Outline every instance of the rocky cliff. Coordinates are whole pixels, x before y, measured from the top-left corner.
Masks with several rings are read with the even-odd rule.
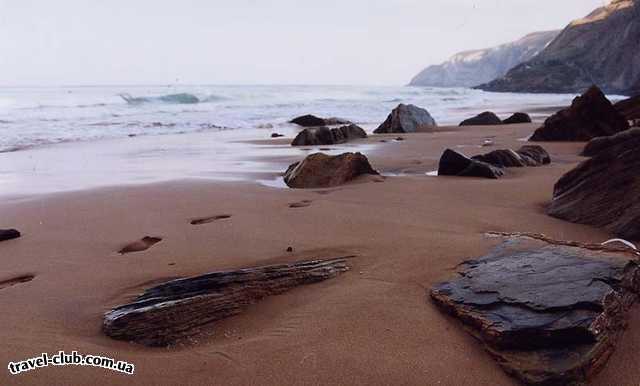
[[[456,54],[442,64],[429,66],[412,79],[409,85],[416,86],[447,87],[471,87],[488,82],[498,77],[505,75],[508,70],[521,63],[530,59],[540,52],[561,31],[546,31],[529,34],[517,41],[486,49],[466,51]]]
[[[581,92],[595,83],[608,93],[631,94],[639,93],[640,77],[640,5],[639,0],[613,0],[606,6],[599,8],[586,17],[572,22],[548,46],[532,59],[511,69],[505,76],[478,87],[488,91],[517,92],[564,92],[568,93]]]

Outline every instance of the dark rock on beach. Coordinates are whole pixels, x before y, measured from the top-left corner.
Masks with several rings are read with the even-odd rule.
[[[523,167],[528,166],[524,159],[519,154],[514,151],[510,149],[498,149],[500,150],[495,150],[488,153],[471,157],[474,160],[481,161],[492,165],[500,168],[517,167]]]
[[[410,133],[418,131],[418,130],[431,129],[437,126],[436,122],[432,117],[427,110],[421,108],[410,104],[409,105],[401,104],[395,108],[384,122],[373,132],[377,134],[390,133]]]
[[[620,145],[629,140],[636,138],[640,138],[640,128],[633,128],[621,132],[612,136],[600,137],[595,138],[588,142],[581,155],[588,157],[592,157],[596,155],[600,152],[607,149],[615,151],[612,148]]]
[[[352,123],[344,119],[334,118],[322,118],[312,115],[305,115],[293,119],[289,122],[304,127],[318,127],[323,126],[346,125],[350,124]]]
[[[284,177],[284,181],[289,187],[301,189],[330,187],[344,184],[364,174],[377,175],[379,174],[370,164],[366,156],[359,153],[346,153],[336,156],[331,156],[321,153],[316,153],[306,157],[303,161],[292,164],[285,173]]]
[[[504,174],[502,170],[490,164],[469,158],[464,155],[450,149],[446,149],[439,161],[438,176],[454,176],[481,177],[495,179],[500,177]]]
[[[622,114],[627,120],[631,121],[640,120],[640,95],[630,98],[617,102],[614,106],[618,112]]]
[[[347,142],[354,139],[365,138],[367,137],[366,132],[360,127],[352,123],[351,125],[334,128],[323,127],[315,128],[307,128],[300,132],[292,142],[292,146],[304,146],[327,145],[339,144]]]
[[[546,165],[551,163],[551,158],[547,151],[542,147],[538,145],[524,145],[516,152],[524,159],[528,166],[535,166]],[[532,160],[533,162],[529,161]]]
[[[21,233],[18,230],[14,229],[0,229],[0,241],[4,241],[14,239],[21,237]]]
[[[627,326],[628,312],[637,299],[640,288],[640,270],[635,254],[601,247],[549,240],[537,240],[519,237],[511,239],[481,258],[468,261],[459,266],[459,275],[451,281],[434,286],[429,294],[438,307],[457,318],[468,327],[468,331],[478,339],[506,372],[528,385],[558,385],[581,384],[604,367]]]
[[[284,137],[284,135],[282,134],[276,133],[272,133],[271,136],[271,138],[275,138]]]
[[[235,271],[221,271],[200,276],[170,281],[148,289],[130,303],[115,308],[105,314],[102,328],[104,333],[114,339],[135,342],[149,346],[168,346],[198,334],[205,327],[217,321],[240,313],[247,307],[266,297],[283,293],[298,286],[316,283],[329,279],[349,270],[347,262],[350,256],[324,260],[316,260],[269,266],[253,267]]]
[[[629,128],[627,120],[613,106],[598,87],[592,86],[586,93],[574,99],[570,107],[560,111],[547,119],[542,127],[536,130],[529,141],[587,141],[595,137],[612,135]]]
[[[467,119],[460,123],[460,126],[468,126],[489,125],[498,125],[502,124],[502,120],[498,116],[492,112],[487,111],[480,114],[474,117]]]
[[[548,215],[572,222],[590,225],[603,228],[625,239],[640,240],[640,184],[640,150],[640,136],[636,129],[605,140],[599,145],[591,144],[586,151],[594,156],[567,173],[555,184],[552,201],[548,209]]]
[[[503,124],[516,124],[527,123],[531,123],[532,121],[529,115],[525,113],[518,112],[516,113],[515,113],[511,116],[503,121]]]

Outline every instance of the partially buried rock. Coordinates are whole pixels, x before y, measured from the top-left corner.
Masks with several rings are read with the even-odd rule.
[[[580,384],[603,368],[627,326],[628,312],[637,299],[640,291],[640,269],[634,254],[616,250],[550,240],[546,241],[515,237],[483,257],[468,261],[459,266],[459,275],[451,281],[433,286],[430,295],[435,304],[468,326],[468,330],[483,343],[485,348],[506,372],[528,385],[557,385]]]
[[[517,152],[520,156],[524,158],[525,162],[527,162],[528,166],[535,166],[546,165],[551,163],[551,158],[548,152],[542,147],[538,145],[525,145],[520,148]]]
[[[640,128],[633,128],[628,130],[621,132],[612,136],[604,137],[599,137],[595,138],[588,142],[584,149],[582,153],[583,156],[590,157],[594,156],[601,151],[607,149],[617,146],[622,144],[628,140],[640,137]]]
[[[0,241],[4,241],[14,239],[21,237],[21,233],[18,230],[14,229],[0,229]]]
[[[450,149],[446,149],[439,161],[438,176],[456,176],[481,177],[495,179],[499,178],[504,174],[501,169],[490,164],[469,158],[464,155]]]
[[[420,130],[430,130],[437,126],[436,122],[427,110],[413,105],[399,104],[389,115],[384,123],[383,123],[373,132],[377,134],[390,133],[411,133]]]
[[[277,138],[282,137],[285,135],[277,133],[272,133],[271,136],[271,138]]]
[[[333,278],[349,270],[348,261],[353,255],[331,259],[307,261],[268,266],[254,267],[239,270],[215,272],[200,276],[170,281],[148,289],[141,295],[130,303],[115,308],[105,314],[102,328],[104,333],[114,339],[136,342],[149,346],[168,346],[199,334],[201,330],[217,321],[240,313],[247,307],[266,297],[283,293],[298,286],[312,284]],[[289,253],[294,250],[289,246]]]
[[[593,150],[594,156],[580,164],[574,169],[565,174],[555,185],[552,200],[547,212],[552,216],[569,221],[603,228],[625,239],[640,240],[640,175],[637,171],[640,170],[640,136],[634,129],[634,133],[627,134],[630,138],[620,142],[611,139],[612,146],[603,146],[599,151]]]
[[[548,118],[542,127],[536,130],[529,141],[587,141],[595,137],[612,135],[628,129],[629,125],[626,118],[616,110],[598,87],[593,86],[583,95],[575,98],[569,108],[562,110]]]
[[[531,123],[532,121],[529,115],[525,113],[518,112],[516,113],[515,113],[511,116],[503,121],[503,124],[516,124],[527,123]]]
[[[352,123],[347,120],[336,118],[322,118],[312,115],[305,115],[293,119],[290,123],[293,123],[303,127],[318,127],[322,126],[343,125],[347,125]]]
[[[347,142],[354,139],[364,138],[368,137],[366,133],[360,126],[353,124],[336,128],[321,127],[317,128],[306,128],[296,136],[291,145],[294,146],[304,146],[327,145],[339,144]]]
[[[460,123],[460,126],[471,126],[492,125],[501,125],[502,121],[497,115],[490,111],[486,111],[474,117],[467,119]]]
[[[301,189],[330,187],[341,185],[350,181],[359,176],[367,174],[374,175],[380,174],[372,168],[366,156],[360,153],[346,153],[336,156],[331,156],[321,153],[316,153],[308,156],[302,161],[292,164],[285,173],[284,177],[284,181],[289,187]]]

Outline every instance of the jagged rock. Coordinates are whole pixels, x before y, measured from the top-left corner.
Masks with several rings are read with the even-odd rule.
[[[487,125],[501,125],[502,123],[501,119],[496,115],[492,112],[486,111],[474,117],[467,119],[460,123],[460,126],[466,126]]]
[[[615,145],[603,148],[596,152],[593,157],[583,162],[567,173],[555,184],[553,196],[548,212],[551,216],[577,223],[586,224],[603,228],[623,238],[633,240],[640,240],[640,202],[637,198],[640,193],[640,176],[637,172],[640,168],[640,136],[633,134],[630,138]]]
[[[626,141],[631,139],[640,137],[640,128],[632,128],[630,129],[611,136],[603,137],[599,137],[595,138],[588,142],[583,151],[581,155],[588,157],[592,157],[601,151],[607,149],[623,144]]]
[[[637,67],[640,62],[640,51],[638,47],[640,39],[640,24],[638,20],[640,13],[640,0],[612,0],[605,6],[597,9],[586,17],[571,23],[537,55],[531,59],[512,68],[505,76],[478,87],[487,91],[517,92],[566,93],[582,92],[595,83],[599,85],[609,94],[633,95],[640,90],[640,72]]]
[[[316,127],[325,126],[344,125],[348,125],[352,123],[347,120],[333,117],[331,118],[322,118],[312,115],[306,115],[297,117],[290,121],[290,123],[293,123],[303,127]]]
[[[529,115],[525,113],[518,112],[516,113],[515,113],[511,116],[503,121],[503,124],[516,124],[527,123],[531,123],[532,121]]]
[[[378,175],[379,173],[372,168],[366,156],[359,153],[346,153],[336,156],[331,156],[321,153],[316,153],[308,156],[302,161],[290,165],[284,176],[284,181],[289,187],[302,189],[330,187],[341,185],[352,180],[361,175],[365,174]]]
[[[640,120],[640,95],[634,97],[617,102],[614,106],[618,112],[622,114],[627,120],[631,121]]]
[[[584,95],[575,98],[569,108],[562,110],[548,118],[542,127],[536,130],[529,141],[587,141],[595,137],[612,135],[629,128],[628,122],[613,106],[598,87],[592,86]]]
[[[388,133],[409,133],[418,131],[420,129],[430,129],[438,126],[427,110],[421,108],[410,104],[409,105],[401,104],[395,108],[384,122],[373,132],[377,134]]]
[[[633,253],[576,243],[548,242],[525,238],[513,238],[496,248],[486,256],[466,262],[459,266],[459,275],[451,281],[433,286],[430,295],[435,304],[464,323],[472,334],[478,338],[506,372],[528,385],[566,385],[584,382],[605,365],[627,325],[628,311],[637,300],[640,289],[640,269]]]
[[[21,237],[21,233],[18,230],[14,229],[0,229],[0,241],[4,241],[14,239]]]
[[[352,123],[351,125],[334,128],[323,127],[315,128],[307,128],[300,132],[292,142],[292,146],[305,146],[326,145],[341,144],[353,139],[366,138],[367,136],[366,132],[360,127]]]
[[[457,152],[450,149],[446,149],[439,161],[438,176],[456,176],[479,177],[483,177],[492,179],[496,179],[500,177],[504,174],[502,170],[487,163],[469,158]]]
[[[234,271],[223,271],[195,277],[175,280],[148,289],[131,303],[116,307],[105,314],[102,329],[105,334],[115,339],[135,342],[150,346],[167,346],[198,334],[203,326],[242,312],[247,306],[253,304],[266,297],[283,293],[297,286],[315,283],[331,278],[349,270],[347,261],[351,256],[325,260],[317,260],[250,268]]]

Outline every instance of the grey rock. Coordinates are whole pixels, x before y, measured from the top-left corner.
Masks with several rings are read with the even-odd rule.
[[[329,145],[345,143],[354,139],[367,138],[366,132],[360,127],[354,124],[343,126],[336,128],[321,127],[317,128],[307,128],[300,132],[292,142],[292,146],[304,146]]]
[[[421,108],[410,104],[409,105],[401,104],[393,110],[384,123],[383,123],[373,132],[377,134],[386,133],[409,133],[418,131],[420,129],[431,129],[437,126],[436,122],[432,117],[427,110]]]

